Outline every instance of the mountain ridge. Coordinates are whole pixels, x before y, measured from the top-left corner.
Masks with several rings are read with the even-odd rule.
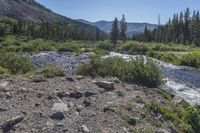
[[[132,37],[135,34],[140,34],[144,32],[144,29],[147,24],[148,30],[152,30],[156,28],[157,25],[156,24],[152,24],[145,22],[127,22],[128,27],[127,28],[127,35],[128,37]],[[97,27],[107,33],[110,33],[111,32],[112,24],[113,21],[99,20],[101,21],[92,22],[82,19],[77,19],[77,21],[87,24],[89,24]]]

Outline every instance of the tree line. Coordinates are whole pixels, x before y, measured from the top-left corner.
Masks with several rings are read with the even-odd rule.
[[[148,42],[152,41],[166,43],[175,43],[190,44],[194,44],[198,46],[200,46],[200,16],[199,11],[193,11],[193,13],[191,13],[189,8],[187,8],[183,13],[183,11],[179,14],[174,14],[172,18],[170,18],[168,22],[164,25],[158,25],[153,31],[149,31],[147,26],[145,27],[144,32],[143,34],[135,35],[134,35],[132,39],[135,40],[139,41]]]
[[[122,40],[125,42],[127,38],[126,33],[127,29],[127,25],[125,17],[125,15],[123,15],[121,20],[120,23],[116,17],[114,21],[113,21],[111,33],[109,34],[111,34],[110,38],[115,45],[117,42],[117,40],[121,39]]]
[[[62,21],[53,23],[43,22],[27,22],[19,20],[9,18],[5,18],[1,20],[0,21],[0,37],[3,37],[10,34],[22,36],[26,36],[31,39],[42,38],[48,40],[64,41],[69,39],[74,40],[87,40],[96,41],[105,39],[109,36],[107,34],[97,28],[96,27],[85,24],[71,20],[71,22],[69,21]]]

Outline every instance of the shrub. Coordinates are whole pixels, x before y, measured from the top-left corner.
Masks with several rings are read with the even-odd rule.
[[[1,66],[6,69],[8,69],[8,71],[12,74],[23,74],[28,72],[32,70],[33,68],[33,67],[30,61],[29,61],[25,58],[12,53],[4,53],[4,52],[2,53],[1,51],[0,56],[0,66]]]
[[[117,77],[121,80],[130,83],[134,83],[147,86],[148,87],[155,87],[159,86],[161,82],[161,78],[160,71],[156,64],[152,63],[154,62],[150,60],[145,61],[142,57],[128,62],[123,60],[124,59],[116,58],[99,59],[94,59],[89,63],[91,64],[85,64],[81,66],[77,69],[77,73],[81,75],[96,77],[96,76],[100,76],[104,77],[109,76]]]
[[[0,75],[3,74],[7,73],[7,70],[0,66]]]
[[[123,51],[121,52],[126,51],[130,54],[146,54],[146,53],[149,49],[147,45],[142,43],[134,42],[128,42],[127,44],[123,45],[122,46],[120,49],[120,51]]]
[[[59,69],[55,66],[51,65],[48,65],[44,67],[38,70],[37,70],[35,74],[41,74],[47,78],[62,77],[66,76],[65,75],[64,71],[63,71]]]
[[[172,63],[177,64],[179,63],[179,58],[175,55],[172,53],[167,52],[163,53],[161,53],[154,51],[148,51],[147,54],[147,56],[158,59],[158,60],[162,60],[163,61]]]
[[[76,44],[70,43],[61,43],[57,45],[56,48],[59,52],[64,52],[62,51],[69,52],[78,52],[80,48],[80,46]]]
[[[200,50],[196,50],[198,51],[195,51],[186,55],[184,55],[181,59],[181,65],[184,65],[193,67],[200,68]]]

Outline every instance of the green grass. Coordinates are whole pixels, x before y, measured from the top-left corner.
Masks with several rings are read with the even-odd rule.
[[[156,64],[153,63],[153,61],[149,60],[148,59],[146,63],[142,57],[128,62],[122,59],[118,58],[112,58],[102,59],[98,58],[94,59],[89,63],[91,64],[85,64],[81,66],[77,69],[77,73],[81,75],[96,77],[97,76],[105,77],[109,76],[113,77],[117,77],[124,82],[133,83],[150,87],[155,87],[159,86],[161,82],[161,78],[160,71]]]

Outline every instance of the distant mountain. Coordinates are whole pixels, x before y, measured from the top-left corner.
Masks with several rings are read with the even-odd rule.
[[[156,24],[144,23],[127,23],[128,27],[127,28],[127,34],[130,38],[131,37],[135,34],[139,34],[144,32],[144,29],[147,24],[148,30],[152,30],[155,29],[156,25],[157,26]],[[88,24],[96,26],[107,33],[110,33],[111,31],[112,25],[112,21],[99,21],[92,23],[94,22],[90,22],[82,19],[78,19],[77,21],[87,24]]]
[[[75,31],[73,32],[79,32],[85,31],[85,35],[83,36],[87,36],[87,38],[90,38],[89,35],[94,34],[96,33],[97,27],[94,25],[89,24],[80,22],[58,14],[45,7],[39,3],[35,0],[0,0],[0,19],[6,18],[7,17],[28,22],[41,22],[56,23],[63,27],[63,33],[64,31],[66,32],[70,30],[70,29],[74,29]],[[107,34],[104,31],[100,30],[98,31],[101,33],[99,33],[101,37],[105,36],[106,38]],[[81,36],[78,38],[82,38],[80,37],[84,35],[78,35],[77,34],[74,36]]]

